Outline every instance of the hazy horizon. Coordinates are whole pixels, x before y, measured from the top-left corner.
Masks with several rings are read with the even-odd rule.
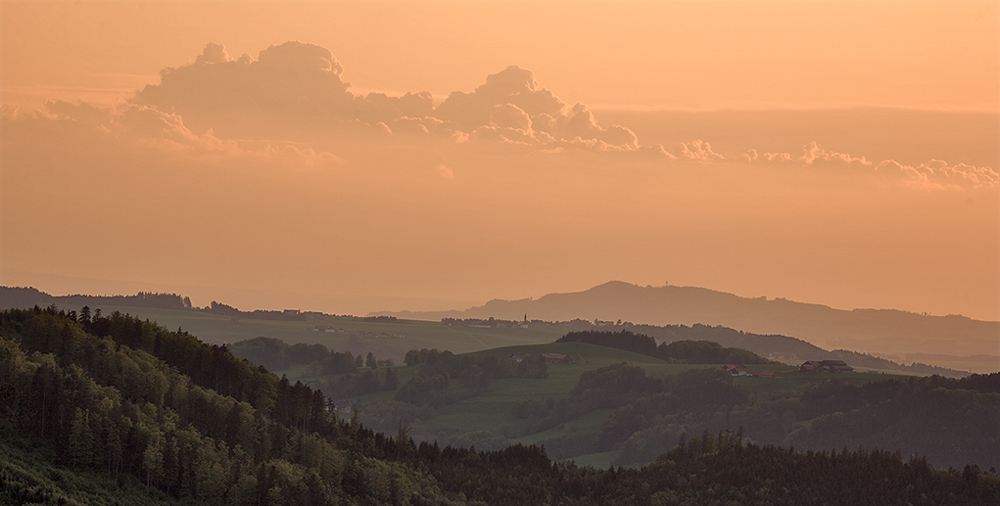
[[[464,309],[496,298],[508,300],[584,290],[614,280],[643,285],[697,286],[747,297],[783,298],[842,309],[879,308],[1000,321],[1000,11],[996,2],[842,3],[788,2],[621,3],[336,3],[7,2],[0,3],[2,102],[0,201],[0,282],[59,294],[170,291],[190,296],[197,306],[216,300],[245,309],[293,308],[338,313]]]

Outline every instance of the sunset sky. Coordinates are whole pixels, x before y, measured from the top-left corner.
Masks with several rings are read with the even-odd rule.
[[[461,309],[494,298],[510,299],[581,290],[611,280],[706,287],[746,296],[782,297],[841,308],[876,307],[1000,320],[1000,2],[947,1],[464,2],[13,2],[0,1],[0,164],[0,285],[35,287],[53,294],[167,291],[189,295],[198,306],[217,300],[243,308],[291,308],[360,314],[375,310]]]

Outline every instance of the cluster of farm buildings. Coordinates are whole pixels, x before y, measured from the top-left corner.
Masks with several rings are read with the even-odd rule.
[[[569,356],[565,354],[553,353],[542,353],[541,356],[543,357],[547,364],[573,363],[573,359]],[[510,357],[515,363],[521,363],[530,354],[524,353],[513,353]]]

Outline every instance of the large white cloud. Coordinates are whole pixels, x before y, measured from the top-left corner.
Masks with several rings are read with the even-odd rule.
[[[261,129],[268,132],[289,128],[314,128],[328,125],[334,120],[350,118],[353,112],[354,97],[348,90],[348,84],[341,79],[343,68],[326,48],[292,41],[260,51],[257,62],[246,55],[234,61],[220,44],[210,43],[193,64],[162,70],[160,84],[147,86],[135,94],[132,102],[181,115],[189,125],[202,130],[211,128],[229,135],[245,136]]]
[[[346,129],[405,135],[438,134],[441,138],[516,145],[526,149],[579,148],[603,151],[639,151],[639,141],[633,131],[621,125],[601,126],[583,104],[569,108],[550,91],[538,85],[532,72],[514,65],[487,77],[485,83],[468,93],[455,91],[435,109],[430,92],[417,92],[394,97],[383,93],[353,94],[348,83],[342,80],[343,68],[330,51],[320,46],[292,41],[261,51],[256,61],[247,54],[233,60],[221,44],[210,43],[192,64],[163,70],[160,84],[147,86],[136,94],[132,103],[178,114],[195,131],[213,130],[219,135],[243,138],[279,137],[306,138]],[[644,152],[663,154],[662,148],[654,147]]]

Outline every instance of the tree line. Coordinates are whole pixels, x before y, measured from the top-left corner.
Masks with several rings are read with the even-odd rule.
[[[655,338],[642,334],[633,333],[627,329],[616,332],[608,331],[585,331],[569,332],[555,342],[580,342],[616,348],[658,358],[673,363],[710,364],[763,364],[776,363],[747,350],[739,348],[726,348],[716,342],[701,340],[684,340],[657,344]]]

